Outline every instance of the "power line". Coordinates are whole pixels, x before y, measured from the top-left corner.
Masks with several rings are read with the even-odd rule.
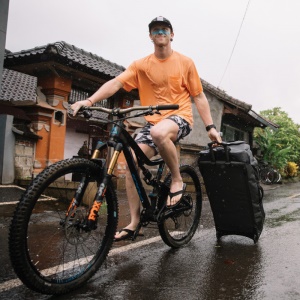
[[[242,20],[237,36],[232,50],[228,61],[223,74],[220,81],[218,85],[218,89],[226,73],[228,67],[230,63],[232,57],[238,40],[241,30],[242,27],[248,10],[249,5],[251,0],[248,0],[248,3]]]

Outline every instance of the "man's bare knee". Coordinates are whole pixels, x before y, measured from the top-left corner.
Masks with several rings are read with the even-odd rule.
[[[167,119],[165,119],[152,127],[150,131],[151,136],[155,144],[167,142],[167,140],[176,141],[177,137],[178,129],[179,129],[178,125],[171,120]]]
[[[160,130],[158,129],[160,128],[155,128],[155,125],[152,129],[151,127],[150,134],[154,142],[164,140],[165,136],[165,134]]]

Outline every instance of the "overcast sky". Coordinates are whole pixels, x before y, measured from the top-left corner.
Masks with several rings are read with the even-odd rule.
[[[161,15],[169,19],[173,26],[175,35],[172,48],[192,58],[196,64],[200,77],[217,87],[223,89],[228,95],[252,105],[252,109],[258,113],[262,110],[281,107],[296,123],[300,124],[300,0],[251,0],[245,18],[244,17],[249,0],[154,0],[150,1],[136,0],[10,0],[6,42],[6,49],[14,52],[28,49],[59,41],[64,41],[126,67],[133,61],[153,52],[153,46],[148,36],[148,23],[157,16]],[[223,78],[223,76],[243,20],[244,20],[230,63]]]

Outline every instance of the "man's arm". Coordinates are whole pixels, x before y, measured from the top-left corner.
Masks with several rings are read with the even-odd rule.
[[[95,103],[99,101],[101,101],[110,97],[116,93],[117,91],[123,87],[122,83],[117,80],[114,78],[107,82],[102,85],[92,96],[87,99],[81,101],[77,101],[77,102],[71,105],[71,107],[73,111],[73,116],[75,116],[80,108],[83,106],[91,106]]]
[[[204,123],[205,127],[213,124],[213,122],[208,101],[203,91],[201,93],[194,97],[194,101],[199,114]],[[214,141],[222,142],[220,135],[215,128],[211,128],[208,132],[208,135],[211,140]]]

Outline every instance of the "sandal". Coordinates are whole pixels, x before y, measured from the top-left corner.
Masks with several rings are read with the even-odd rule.
[[[133,240],[135,236],[135,231],[136,230],[132,230],[125,228],[118,230],[118,233],[121,233],[122,231],[126,232],[126,234],[121,236],[122,237],[116,238],[114,238],[115,243],[116,242],[124,240],[131,240],[129,239]],[[138,233],[136,236],[144,236],[144,234]]]
[[[184,193],[186,189],[186,185],[184,182],[183,185],[182,190],[180,190],[176,192],[173,193],[169,192],[168,195],[170,196],[170,200],[171,199],[176,196],[179,195],[184,195],[182,194]],[[168,209],[177,207],[181,202],[183,198],[182,196],[181,197],[174,205],[168,205],[170,206],[166,205],[166,206]]]

